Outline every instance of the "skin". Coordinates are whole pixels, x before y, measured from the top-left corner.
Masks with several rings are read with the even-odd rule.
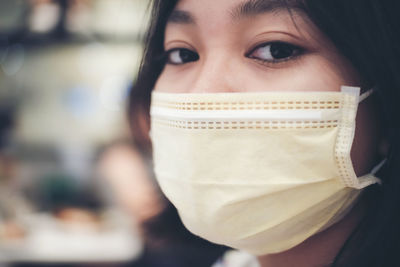
[[[100,176],[105,178],[110,186],[111,190],[113,190],[117,201],[129,214],[133,215],[135,221],[141,224],[158,213],[164,208],[158,192],[152,183],[147,170],[143,157],[133,148],[129,145],[125,144],[118,144],[109,148],[102,156],[98,164],[97,169]]]
[[[183,0],[178,2],[175,10],[189,12],[193,19],[185,24],[173,20],[167,23],[164,44],[169,60],[156,83],[155,90],[162,92],[179,93],[251,92],[260,91],[339,91],[342,85],[361,86],[360,78],[357,72],[352,66],[336,49],[332,44],[308,19],[304,13],[294,10],[291,16],[285,8],[232,20],[232,10],[247,0]],[[314,236],[292,249],[273,255],[265,255],[258,258],[262,267],[297,266],[323,266],[331,263],[341,247],[364,213],[363,201],[361,200],[345,218],[325,231]],[[376,105],[372,96],[360,104],[356,120],[356,134],[351,153],[355,171],[358,176],[368,173],[377,162],[377,144],[381,141],[378,129]],[[271,61],[269,42],[284,42],[295,46],[291,55],[283,60]],[[177,49],[187,49],[193,53],[190,61],[182,61],[182,54]]]

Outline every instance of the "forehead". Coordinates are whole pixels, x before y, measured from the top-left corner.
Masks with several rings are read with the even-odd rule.
[[[245,33],[249,36],[265,30],[287,31],[298,34],[302,36],[309,36],[320,37],[317,33],[318,31],[305,14],[303,5],[301,0],[196,0],[180,0],[168,19],[166,31],[166,40],[176,37],[181,34],[201,37],[211,41],[220,39],[216,37],[236,36],[237,39]]]
[[[301,10],[303,7],[299,0],[217,0],[219,1],[211,0],[180,0],[171,15],[168,21],[169,23],[190,24],[196,24],[199,19],[212,19],[229,20],[232,22],[236,22],[248,18],[263,14],[285,11],[289,12],[289,9],[294,12]]]

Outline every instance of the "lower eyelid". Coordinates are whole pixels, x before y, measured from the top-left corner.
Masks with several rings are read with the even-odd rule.
[[[273,62],[264,60],[258,59],[253,58],[252,60],[255,60],[258,65],[262,65],[262,67],[266,67],[272,69],[276,69],[287,68],[292,67],[301,62],[304,56],[304,54],[300,54],[286,59]]]

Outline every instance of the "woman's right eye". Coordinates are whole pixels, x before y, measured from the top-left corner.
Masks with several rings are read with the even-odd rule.
[[[199,55],[196,53],[188,49],[182,48],[175,48],[165,52],[166,54],[166,63],[169,64],[176,65],[180,65],[191,62],[196,61],[199,59]]]

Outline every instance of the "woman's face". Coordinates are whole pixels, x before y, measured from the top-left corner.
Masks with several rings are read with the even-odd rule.
[[[281,2],[295,2],[293,1],[265,0],[180,0],[167,23],[164,42],[164,47],[167,57],[167,63],[155,86],[155,91],[174,93],[254,92],[269,91],[339,91],[342,85],[360,86],[360,78],[349,62],[339,54],[332,44],[311,22],[302,11],[293,7],[291,14]],[[352,158],[358,175],[368,172],[374,160],[376,137],[373,110],[368,100],[360,106],[357,118],[356,140],[352,150]]]

